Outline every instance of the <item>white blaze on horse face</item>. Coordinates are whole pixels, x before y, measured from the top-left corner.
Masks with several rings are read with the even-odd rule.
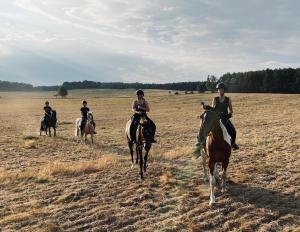
[[[220,119],[220,126],[222,130],[223,134],[224,141],[226,141],[230,146],[231,144],[231,137],[228,132],[227,130],[221,121]]]

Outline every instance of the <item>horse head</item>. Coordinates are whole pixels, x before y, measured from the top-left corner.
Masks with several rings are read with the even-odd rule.
[[[141,127],[141,131],[143,136],[145,140],[151,140],[152,136],[153,137],[152,133],[153,133],[150,126],[150,122],[147,118],[146,115],[142,115],[140,119],[139,124]]]
[[[92,113],[91,111],[87,113],[87,119],[89,122],[93,122],[93,111]]]
[[[52,110],[51,113],[51,117],[55,118],[56,116],[56,110]]]
[[[204,146],[206,139],[207,135],[212,131],[218,126],[219,126],[220,114],[218,112],[210,110],[206,110],[201,114],[200,119],[201,117],[201,124],[199,137],[199,141],[202,146]]]

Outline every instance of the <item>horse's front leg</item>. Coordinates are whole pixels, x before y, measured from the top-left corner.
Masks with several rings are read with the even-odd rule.
[[[84,143],[87,144],[87,134],[85,132],[84,137]]]
[[[94,143],[93,140],[93,134],[91,134],[91,143],[93,144]]]
[[[54,126],[54,137],[56,137],[56,128]]]
[[[210,177],[210,199],[209,206],[212,206],[215,202],[214,188],[216,183],[214,175],[214,171],[215,165],[212,161],[209,161]]]
[[[142,145],[138,145],[138,151],[140,166],[140,176],[143,181],[143,157],[142,150],[143,152],[143,147]]]
[[[136,164],[138,164],[139,158],[139,152],[138,148],[139,150],[137,143],[136,145],[136,149],[135,147],[136,153]]]
[[[49,137],[51,137],[51,127],[48,128],[49,132]]]
[[[145,148],[146,152],[144,159],[144,166],[143,169],[144,167],[144,172],[146,172],[147,166],[148,155],[151,148],[151,143],[147,144],[146,144]]]

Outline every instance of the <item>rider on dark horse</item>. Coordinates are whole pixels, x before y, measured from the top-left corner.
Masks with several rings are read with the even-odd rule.
[[[130,128],[130,134],[131,138],[135,143],[136,137],[136,132],[141,116],[145,116],[145,118],[149,121],[153,134],[152,143],[156,143],[156,141],[154,138],[156,130],[156,126],[152,120],[147,116],[147,112],[151,111],[148,103],[145,99],[143,90],[137,90],[136,93],[137,99],[133,101],[132,107],[133,115],[131,120],[132,120]]]
[[[45,124],[49,123],[51,116],[52,109],[49,104],[49,101],[46,101],[45,104],[44,108],[43,108],[45,113],[44,118],[44,122]]]
[[[208,105],[204,106],[205,109],[209,110],[213,110],[221,113],[220,116],[221,120],[223,124],[226,128],[228,132],[231,137],[231,145],[234,150],[240,149],[239,148],[239,147],[236,143],[236,130],[230,119],[232,117],[233,113],[232,101],[229,97],[225,96],[225,91],[226,87],[224,83],[223,84],[222,82],[217,84],[216,89],[218,89],[219,96],[218,96],[214,98],[212,103],[212,107]],[[201,144],[197,143],[197,147]],[[228,111],[229,108],[229,113]]]
[[[81,131],[83,130],[85,125],[87,121],[87,115],[90,110],[87,106],[87,102],[85,99],[82,104],[83,104],[83,105],[80,110],[81,112],[82,119],[81,122],[81,127],[80,125]],[[94,127],[95,130],[95,123],[93,120],[93,123],[92,123]],[[96,134],[96,131],[94,131],[94,134]]]

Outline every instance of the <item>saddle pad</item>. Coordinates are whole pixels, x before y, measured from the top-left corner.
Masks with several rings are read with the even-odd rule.
[[[224,141],[226,141],[231,147],[231,137],[228,132],[227,130],[221,121],[220,119],[220,125],[223,133]]]

